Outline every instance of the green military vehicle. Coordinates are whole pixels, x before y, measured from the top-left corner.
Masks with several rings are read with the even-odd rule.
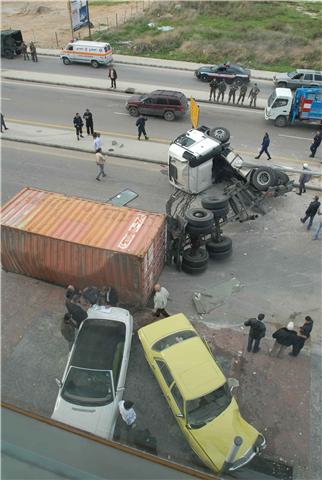
[[[23,41],[22,34],[20,30],[1,30],[1,56],[10,59],[14,58],[15,55],[21,55],[21,45]]]

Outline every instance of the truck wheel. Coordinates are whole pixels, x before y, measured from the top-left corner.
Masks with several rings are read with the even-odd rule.
[[[277,180],[277,185],[286,185],[289,181],[290,180],[288,175],[284,172],[280,171],[278,171],[276,172]]]
[[[201,199],[201,201],[202,207],[206,209],[213,210],[223,209],[229,205],[228,200],[226,197],[214,197],[206,196]]]
[[[209,253],[217,253],[229,250],[232,250],[232,240],[230,237],[226,236],[222,236],[219,242],[216,242],[212,239],[207,240],[206,243],[206,247]]]
[[[223,260],[231,256],[232,252],[232,249],[229,249],[229,250],[213,253],[215,252],[209,252],[209,255],[211,259],[218,260]]]
[[[276,177],[274,170],[268,167],[258,167],[253,173],[251,178],[251,182],[256,189],[262,191],[267,191],[269,187],[274,186],[276,183],[277,178]]]
[[[69,65],[71,62],[68,58],[64,57],[63,59],[63,63],[66,65]]]
[[[100,66],[98,61],[94,60],[91,61],[91,66],[94,68],[99,68],[99,66]]]
[[[278,82],[277,86],[281,88],[286,88],[287,87],[287,83],[285,82]]]
[[[139,113],[138,108],[133,106],[128,109],[130,110],[128,110],[130,115],[134,117],[137,117]]]
[[[213,214],[215,220],[216,219],[218,220],[226,218],[227,215],[229,211],[229,206],[226,207],[222,209],[213,210]]]
[[[203,208],[191,208],[186,212],[185,217],[189,224],[189,225],[194,226],[201,227],[201,226],[205,227],[213,224],[213,216],[212,212]]]
[[[189,248],[183,252],[182,261],[184,264],[189,266],[196,267],[204,267],[206,263],[207,264],[209,257],[207,250],[200,248],[198,250],[194,250],[191,248]]]
[[[170,111],[165,111],[163,116],[166,121],[173,121],[175,119],[175,115],[174,112]]]
[[[208,225],[204,226],[203,225],[199,227],[188,224],[186,227],[186,233],[187,233],[192,237],[196,236],[205,235],[212,233],[213,229],[213,224]]]
[[[223,127],[216,127],[212,129],[211,128],[208,135],[213,138],[222,143],[224,143],[228,142],[230,138],[230,134],[229,130]]]
[[[9,59],[13,59],[14,58],[14,54],[13,50],[9,49],[6,49],[5,48],[4,53],[5,58]]]
[[[182,263],[182,270],[187,273],[194,275],[200,274],[204,272],[207,269],[208,265],[208,261],[204,266],[200,267],[191,266],[184,263]]]
[[[285,127],[287,124],[287,118],[285,116],[281,115],[276,118],[274,124],[275,122],[275,126],[280,127]]]

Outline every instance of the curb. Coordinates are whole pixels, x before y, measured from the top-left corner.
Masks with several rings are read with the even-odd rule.
[[[38,145],[43,146],[65,150],[69,150],[92,154],[96,153],[93,150],[82,148],[70,146],[65,146],[54,144],[49,142],[45,142],[22,139],[18,137],[5,137],[4,140],[22,143]],[[168,165],[168,161],[159,161],[152,159],[150,159],[123,154],[120,154],[112,152],[102,152],[109,157],[122,158],[130,160],[161,165]]]
[[[134,93],[129,93],[125,90],[121,89],[114,89],[107,87],[105,88],[101,87],[97,87],[85,86],[76,84],[53,81],[36,80],[19,78],[10,76],[6,76],[6,74],[2,75],[3,79],[34,83],[39,83],[43,84],[63,86],[79,88],[91,90],[104,91],[116,93],[123,93],[127,95],[144,95],[148,92],[135,91]],[[245,106],[229,103],[220,103],[214,102],[207,100],[195,98],[195,101],[200,103],[213,104],[222,106],[226,105],[230,107],[234,107],[242,109],[257,110],[263,111],[266,109],[263,107],[253,107]]]
[[[119,60],[115,61],[112,63],[119,64],[124,64],[140,66],[145,66],[149,67],[165,69],[174,70],[189,71],[194,72],[196,68],[170,66],[162,65],[156,65],[152,63],[140,63],[132,61]],[[258,80],[272,81],[273,79],[270,77],[259,77],[253,76],[250,78]],[[59,54],[49,53],[39,53],[40,56],[58,57],[60,56]],[[156,59],[161,61],[162,62],[163,59]],[[148,58],[150,57],[146,57],[144,58]]]

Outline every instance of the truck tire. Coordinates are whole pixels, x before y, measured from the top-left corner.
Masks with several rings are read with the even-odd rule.
[[[214,252],[209,252],[209,255],[211,259],[216,260],[223,260],[231,256],[232,252],[232,249],[227,250],[222,252],[212,253]]]
[[[222,209],[228,206],[229,204],[228,199],[225,197],[214,197],[206,196],[201,199],[201,201],[202,207],[209,210],[215,210]]]
[[[166,121],[171,121],[175,120],[175,115],[173,111],[169,110],[170,111],[165,111],[163,116]]]
[[[232,250],[232,240],[230,237],[226,236],[222,236],[219,242],[216,242],[212,239],[207,240],[206,243],[206,247],[209,253],[217,253],[229,250]]]
[[[210,129],[210,130],[208,134],[211,137],[222,143],[224,143],[228,142],[230,138],[230,134],[229,130],[224,127],[217,127]]]
[[[188,222],[189,225],[194,226],[201,227],[201,226],[205,227],[213,224],[213,216],[212,212],[203,208],[191,208],[186,212],[185,217]]]
[[[186,227],[186,233],[187,233],[192,237],[202,235],[206,235],[212,233],[213,229],[213,224],[208,225],[199,227],[188,224]]]
[[[273,169],[268,167],[259,167],[252,173],[251,180],[252,185],[258,190],[261,191],[267,191],[269,187],[274,186],[276,183],[276,179],[277,181],[276,175]]]
[[[191,266],[184,263],[182,263],[182,271],[183,271],[190,274],[195,275],[203,273],[207,268],[208,266],[208,261],[204,266],[200,267]]]
[[[229,211],[229,206],[226,207],[221,209],[219,209],[213,210],[213,213],[214,219],[218,219],[225,218],[227,215]]]
[[[280,127],[284,127],[286,126],[288,122],[287,121],[287,117],[286,117],[282,115],[281,115],[276,118],[274,124],[275,122],[275,126]]]
[[[63,60],[62,58],[64,65],[70,65],[71,63],[71,62],[67,57],[63,57]]]
[[[277,185],[286,185],[289,181],[290,180],[288,175],[284,172],[282,171],[278,171],[276,172],[277,180]]]
[[[182,261],[186,266],[199,267],[204,267],[205,264],[207,264],[209,257],[208,253],[206,249],[200,248],[196,251],[191,248],[189,248],[183,252]]]

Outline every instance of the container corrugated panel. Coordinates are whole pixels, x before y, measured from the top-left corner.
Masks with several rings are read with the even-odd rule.
[[[165,216],[125,207],[120,207],[84,199],[31,188],[25,188],[3,206],[1,213],[1,255],[2,265],[5,270],[26,275],[60,285],[74,284],[78,289],[90,285],[112,285],[118,290],[121,302],[130,303],[145,303],[152,290],[153,285],[161,273],[164,264],[165,248]]]

